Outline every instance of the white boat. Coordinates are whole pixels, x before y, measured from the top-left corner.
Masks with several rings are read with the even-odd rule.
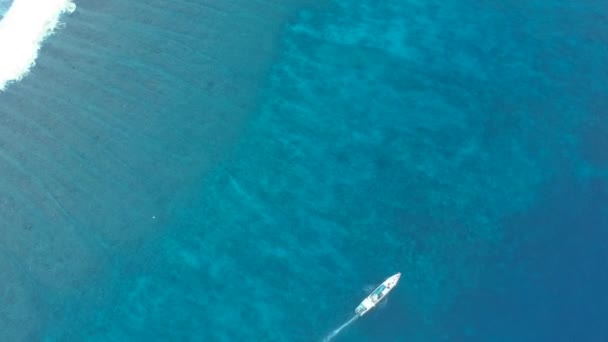
[[[355,312],[358,316],[362,316],[376,306],[381,300],[385,298],[388,294],[397,284],[402,273],[398,273],[388,278],[366,297],[359,305],[355,310]]]

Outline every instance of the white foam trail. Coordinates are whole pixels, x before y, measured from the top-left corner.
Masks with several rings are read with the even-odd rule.
[[[77,6],[71,0],[15,0],[0,23],[0,91],[5,89],[8,83],[21,80],[34,65],[42,42],[53,33],[59,22],[60,15],[64,13],[72,13]]]
[[[336,336],[344,329],[351,324],[357,319],[361,316],[355,315],[349,320],[326,336],[322,341],[324,342],[328,342],[334,338]]]

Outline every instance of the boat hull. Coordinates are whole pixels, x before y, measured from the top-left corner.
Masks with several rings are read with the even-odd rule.
[[[398,273],[388,278],[382,283],[363,300],[355,310],[355,312],[358,316],[362,316],[368,312],[372,309],[388,295],[397,284],[402,273]]]

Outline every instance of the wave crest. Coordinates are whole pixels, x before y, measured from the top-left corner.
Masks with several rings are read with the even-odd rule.
[[[41,44],[48,36],[52,35],[59,22],[59,17],[64,13],[73,13],[76,7],[72,0],[14,0],[11,6],[0,23],[0,91],[5,89],[8,83],[21,80],[35,64]]]

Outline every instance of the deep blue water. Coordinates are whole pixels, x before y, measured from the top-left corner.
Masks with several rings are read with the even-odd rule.
[[[4,336],[55,341],[317,341],[348,319],[370,288],[399,270],[403,279],[385,304],[348,327],[335,341],[607,341],[608,270],[608,98],[604,81],[608,75],[605,23],[608,7],[601,2],[533,1],[513,3],[468,1],[338,0],[315,6],[232,1],[207,6],[180,0],[170,10],[153,0],[129,4],[84,2],[50,43],[31,76],[0,96],[2,169],[6,173],[0,217],[8,232],[0,243],[0,267],[20,300],[0,313],[0,328],[28,320],[36,323],[28,328],[5,329]]]

